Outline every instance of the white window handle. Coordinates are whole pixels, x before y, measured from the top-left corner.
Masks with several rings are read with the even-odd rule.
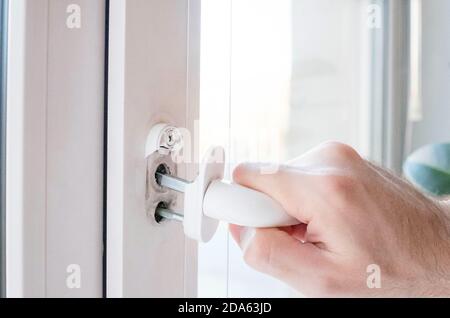
[[[267,195],[257,191],[235,184],[226,183],[221,181],[213,181],[208,188],[205,194],[203,204],[203,213],[207,216],[216,219],[239,225],[256,228],[279,227],[292,225],[300,223],[287,214],[280,204]]]
[[[217,147],[209,150],[200,169],[199,176],[192,183],[161,172],[156,173],[157,181],[161,186],[184,193],[184,216],[161,207],[156,212],[163,217],[183,221],[184,231],[186,235],[193,239],[203,242],[208,242],[215,234],[219,221],[224,221],[230,223],[248,227],[261,228],[291,226],[300,222],[287,214],[280,204],[267,195],[243,186],[222,181],[224,170],[224,148]]]

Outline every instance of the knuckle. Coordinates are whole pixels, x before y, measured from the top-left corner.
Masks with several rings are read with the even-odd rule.
[[[327,142],[325,146],[328,153],[330,153],[332,156],[345,161],[357,161],[361,159],[360,155],[358,153],[355,149],[348,145],[338,142]]]

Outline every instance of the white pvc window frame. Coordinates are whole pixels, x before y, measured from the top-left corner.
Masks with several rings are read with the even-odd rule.
[[[379,9],[381,19],[378,28],[369,29],[369,50],[370,58],[369,63],[370,67],[369,71],[368,92],[370,96],[369,104],[371,120],[370,135],[371,144],[370,149],[370,158],[379,164],[396,172],[401,173],[403,161],[405,156],[405,146],[407,135],[407,126],[409,83],[410,69],[409,65],[410,57],[409,29],[410,13],[409,1],[368,0],[368,4]]]
[[[168,119],[178,126],[194,130],[194,122],[198,117],[200,46],[200,0],[141,1],[41,0],[15,0],[10,7],[10,33],[9,54],[7,139],[6,244],[7,297],[102,297],[197,296],[197,244],[185,238],[179,225],[162,226],[153,224],[142,207],[146,173],[143,154],[146,134],[153,123]],[[79,30],[65,28],[66,17],[75,2],[84,16]],[[110,18],[109,77],[105,78],[105,18]],[[69,287],[67,280],[77,265],[81,271],[80,287]],[[179,166],[180,176],[195,178],[196,164]],[[106,124],[104,85],[109,80],[107,135],[104,129]],[[105,9],[110,7],[110,16],[105,16]],[[108,172],[104,174],[106,156]],[[107,204],[107,223],[104,219]],[[108,151],[104,153],[107,138]]]
[[[145,156],[145,143],[147,135],[154,124],[165,122],[178,127],[184,127],[194,132],[195,123],[199,115],[200,53],[200,0],[172,0],[156,1],[142,0],[134,1],[110,0],[108,117],[107,214],[107,275],[106,284],[108,297],[195,297],[197,293],[197,244],[185,237],[181,224],[172,223],[156,224],[153,211],[146,210],[147,162]],[[198,168],[193,164],[179,164],[178,176],[193,180]],[[177,208],[182,210],[182,203]]]
[[[102,297],[103,221],[103,193],[104,65],[105,1],[77,0],[15,0],[10,2],[9,19],[7,124],[6,237],[6,297]],[[71,12],[68,8],[75,2],[82,11],[80,28],[69,28],[66,22]]]
[[[6,190],[5,188],[6,184],[6,112],[7,64],[8,17],[8,10],[9,0],[1,0],[0,3],[0,298],[6,296],[6,253],[5,249],[6,245],[5,235],[6,225],[6,206],[5,202]]]

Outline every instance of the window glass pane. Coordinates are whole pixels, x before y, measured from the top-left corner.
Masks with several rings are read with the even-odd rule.
[[[209,145],[224,144],[231,163],[228,173],[228,178],[234,165],[243,161],[267,161],[284,162],[297,156],[321,142],[328,140],[335,140],[347,143],[358,149],[363,155],[367,155],[369,147],[368,100],[365,89],[368,62],[366,58],[367,26],[367,2],[358,0],[245,0],[233,1],[207,0],[202,2],[201,129],[201,147],[204,151]],[[294,292],[284,285],[252,270],[244,264],[240,251],[223,226],[210,244],[200,246],[199,259],[199,296],[262,297],[294,296]]]
[[[5,186],[6,176],[5,172],[6,164],[5,160],[6,142],[5,134],[6,130],[6,63],[7,29],[6,16],[7,18],[7,0],[0,0],[0,297],[5,297],[5,216]]]
[[[412,3],[418,11],[413,11],[413,21],[412,34],[413,40],[411,49],[416,51],[413,55],[413,62],[412,93],[416,88],[416,93],[413,97],[413,103],[409,118],[411,127],[406,155],[423,146],[431,143],[450,142],[450,134],[450,85],[450,0],[429,0],[427,1],[413,1]]]

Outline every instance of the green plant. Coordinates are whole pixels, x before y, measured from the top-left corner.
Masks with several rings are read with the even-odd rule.
[[[422,147],[410,155],[404,164],[403,169],[405,177],[416,186],[429,194],[437,196],[446,196],[450,195],[450,143],[443,143],[441,144],[433,144]]]

